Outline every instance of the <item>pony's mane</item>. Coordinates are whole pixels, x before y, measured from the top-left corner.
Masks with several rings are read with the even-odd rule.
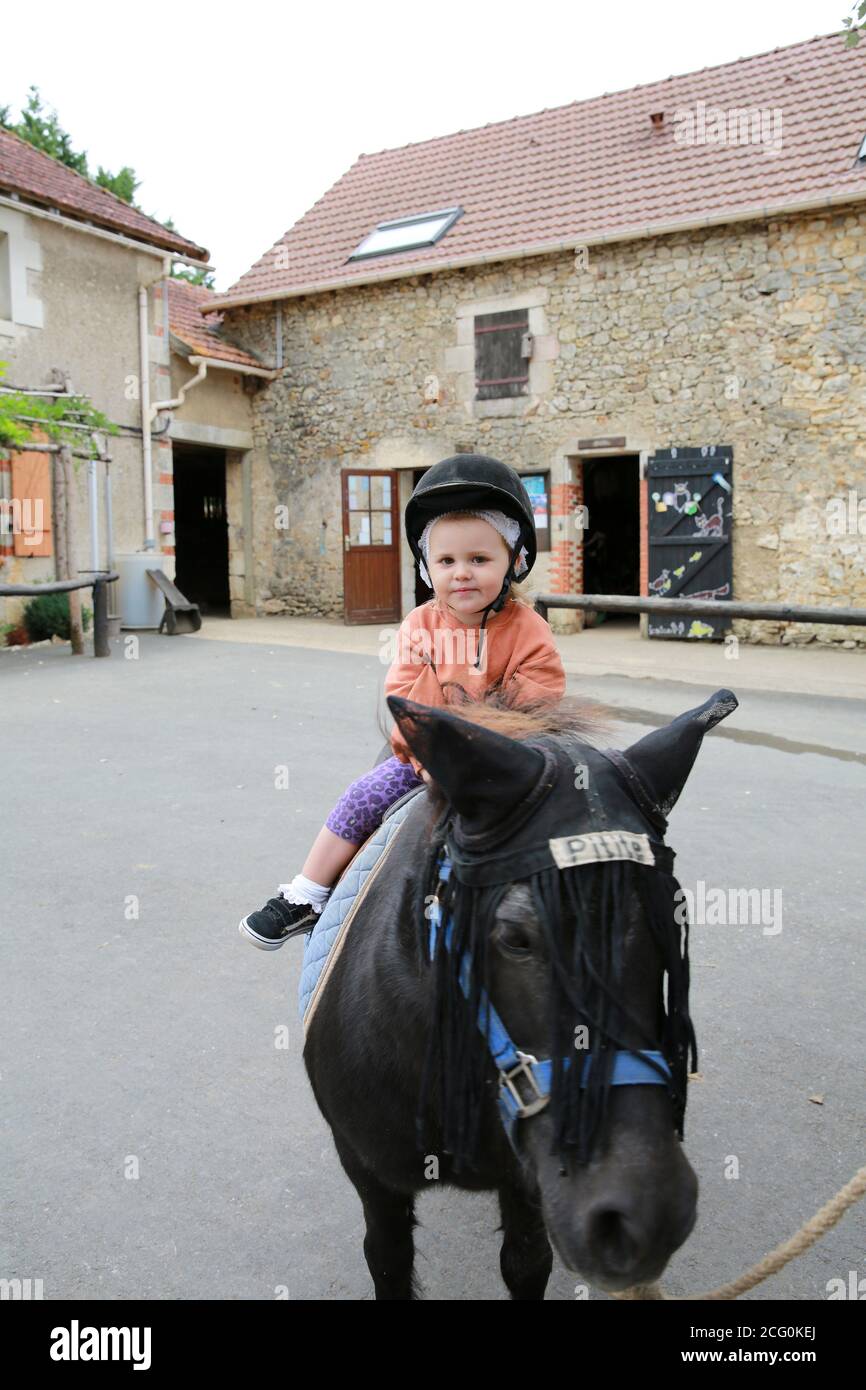
[[[572,733],[591,739],[608,732],[611,721],[609,711],[597,703],[565,695],[556,701],[542,697],[530,701],[522,700],[519,691],[496,682],[479,697],[470,696],[459,684],[447,684],[444,688],[449,710],[457,716],[518,740],[542,733]]]
[[[563,696],[557,701],[542,697],[529,701],[521,699],[519,692],[496,681],[481,696],[473,697],[458,684],[447,683],[443,688],[448,711],[462,719],[518,741],[542,734],[555,735],[571,735],[591,744],[609,734],[612,722],[609,710],[598,703],[577,697]],[[446,799],[440,788],[434,783],[428,789],[438,814]]]

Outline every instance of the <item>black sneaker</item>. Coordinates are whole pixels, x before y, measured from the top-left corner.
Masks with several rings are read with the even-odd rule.
[[[281,894],[268,901],[261,910],[251,913],[239,923],[239,932],[259,948],[269,950],[278,949],[290,937],[301,933],[310,934],[320,915],[311,904],[304,903],[298,904],[290,902]]]

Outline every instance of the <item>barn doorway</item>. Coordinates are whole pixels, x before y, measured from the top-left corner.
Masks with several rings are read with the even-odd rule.
[[[588,510],[588,528],[584,534],[583,557],[583,592],[588,594],[635,595],[640,594],[640,467],[638,454],[619,455],[582,459],[583,501]],[[639,624],[639,615],[595,612],[586,614],[586,626],[613,625],[632,627]]]
[[[433,596],[433,592],[424,582],[421,578],[418,563],[414,562],[414,598],[416,607],[425,603]],[[412,471],[412,483],[413,491],[427,471],[427,468],[417,468]]]
[[[198,604],[204,616],[230,616],[229,549],[226,501],[226,450],[175,444],[173,450],[176,564],[176,585],[187,599]]]

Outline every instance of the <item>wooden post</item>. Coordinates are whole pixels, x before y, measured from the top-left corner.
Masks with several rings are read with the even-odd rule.
[[[64,477],[62,457],[58,449],[52,454],[53,464],[54,535],[55,545],[55,566],[58,580],[63,580],[69,577],[67,557],[66,508],[66,489]]]
[[[64,577],[70,579],[78,578],[75,572],[76,555],[74,501],[74,479],[71,452],[67,445],[63,445],[59,454],[60,470],[62,478],[62,489],[65,496],[66,559],[67,572]],[[81,607],[81,590],[73,590],[69,592],[70,632],[72,655],[84,655],[84,646]]]
[[[108,626],[108,599],[106,579],[101,575],[95,578],[93,586],[93,613],[94,657],[107,657],[111,654],[110,650]]]

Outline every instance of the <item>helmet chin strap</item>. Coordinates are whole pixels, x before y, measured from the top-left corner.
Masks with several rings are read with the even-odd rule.
[[[502,609],[506,600],[511,581],[516,578],[514,571],[516,560],[516,551],[510,562],[498,596],[483,610],[483,616],[479,631],[478,653],[474,665],[475,670],[479,668],[484,650],[484,644],[486,640],[486,623],[490,612],[497,613]]]

